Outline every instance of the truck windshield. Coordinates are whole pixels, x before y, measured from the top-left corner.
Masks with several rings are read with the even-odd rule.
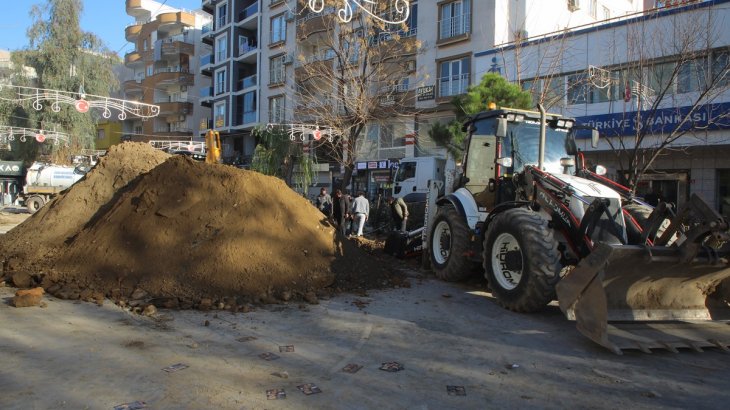
[[[540,128],[539,122],[533,121],[526,121],[522,122],[513,122],[509,123],[508,133],[503,145],[502,157],[513,157],[513,172],[521,172],[525,165],[538,163],[539,136]],[[548,127],[546,129],[546,139],[544,161],[545,171],[557,173],[562,173],[562,168],[560,164],[560,159],[568,156],[566,149],[567,130]]]

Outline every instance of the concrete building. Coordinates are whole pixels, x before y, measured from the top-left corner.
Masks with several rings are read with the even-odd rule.
[[[392,121],[369,125],[358,151],[358,171],[355,175],[355,185],[373,194],[390,183],[390,165],[404,157],[444,153],[426,138],[429,123],[446,120],[453,115],[449,103],[452,96],[466,91],[467,86],[478,82],[481,76],[475,67],[474,52],[507,42],[583,24],[595,23],[606,18],[620,17],[643,9],[642,0],[615,1],[583,0],[500,0],[493,2],[474,0],[423,1],[413,0],[410,4],[409,27],[405,33],[401,27],[391,27],[378,34],[377,41],[390,41],[392,33],[398,32],[399,41],[420,41],[421,47],[413,56],[400,56],[404,61],[403,72],[394,77],[392,87],[409,96],[417,115],[395,117]],[[241,159],[245,162],[253,153],[256,142],[250,131],[255,127],[271,123],[289,123],[306,117],[301,114],[308,108],[296,100],[297,74],[303,64],[320,64],[332,59],[320,40],[324,36],[337,35],[325,23],[338,18],[339,2],[319,13],[310,11],[305,0],[202,0],[202,7],[213,19],[213,25],[202,37],[212,48],[210,55],[201,57],[202,73],[211,77],[213,86],[201,100],[202,105],[212,107],[211,127],[220,131],[226,160]],[[341,171],[333,167],[334,175]]]
[[[515,44],[509,44],[475,53],[476,71],[488,71],[496,63],[506,78],[533,91],[536,100],[541,99],[550,111],[576,118],[578,122],[595,126],[605,137],[596,151],[583,139],[581,146],[590,161],[609,167],[608,177],[620,181],[625,177],[627,153],[617,156],[617,147],[623,145],[631,151],[638,136],[645,135],[641,155],[651,155],[653,150],[679,130],[680,134],[653,163],[636,188],[639,195],[660,197],[681,206],[694,192],[726,214],[730,214],[730,123],[727,118],[730,107],[730,33],[726,26],[730,13],[730,0],[716,0],[683,4],[671,4],[620,20]],[[554,53],[557,48],[565,52]]]
[[[134,49],[124,55],[124,65],[133,71],[133,79],[123,82],[122,87],[128,99],[161,106],[159,117],[143,121],[131,118],[125,121],[123,139],[137,141],[162,140],[190,140],[197,137],[201,119],[207,120],[209,110],[199,103],[200,89],[206,90],[210,88],[210,79],[200,73],[198,54],[202,51],[202,28],[210,22],[210,16],[200,11],[179,10],[153,0],[126,0],[126,12],[136,20],[125,29],[125,38],[134,45]]]

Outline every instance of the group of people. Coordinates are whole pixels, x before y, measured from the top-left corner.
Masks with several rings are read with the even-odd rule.
[[[334,193],[334,199],[327,193],[327,189],[323,187],[320,191],[315,204],[322,213],[333,220],[339,231],[344,237],[355,231],[357,237],[363,236],[363,230],[365,223],[368,219],[370,211],[370,205],[368,200],[362,191],[358,191],[354,201],[348,194],[344,193],[340,189],[336,189]],[[395,228],[405,232],[408,213],[408,208],[402,198],[394,199],[392,196],[388,198],[388,202],[391,207],[391,212]]]

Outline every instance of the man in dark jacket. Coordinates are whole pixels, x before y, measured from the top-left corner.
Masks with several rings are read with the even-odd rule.
[[[335,190],[335,195],[333,199],[333,219],[336,225],[338,230],[343,236],[346,235],[346,227],[349,223],[348,219],[350,215],[349,211],[351,207],[351,203],[349,198],[347,195],[343,195],[340,189]]]
[[[402,232],[406,232],[406,228],[407,220],[409,214],[408,209],[406,204],[402,198],[393,198],[392,196],[388,198],[388,202],[391,208],[391,213],[393,220],[393,226],[394,230],[399,230]]]
[[[321,188],[319,196],[316,199],[316,206],[324,215],[328,217],[328,218],[332,216],[332,199],[327,192],[327,188]]]

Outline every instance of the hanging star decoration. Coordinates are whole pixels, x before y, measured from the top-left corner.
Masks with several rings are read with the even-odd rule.
[[[52,112],[60,112],[62,104],[73,105],[78,112],[85,113],[92,109],[102,109],[102,118],[109,119],[112,115],[112,110],[118,111],[117,119],[124,120],[130,115],[144,119],[155,117],[159,114],[160,110],[159,106],[140,102],[86,94],[81,86],[78,93],[57,90],[9,85],[0,85],[0,92],[7,89],[14,91],[15,97],[0,96],[0,100],[18,103],[30,103],[33,108],[38,111],[42,110],[45,104],[49,104]]]
[[[387,0],[393,2],[393,6],[387,9],[391,12],[389,17],[387,18],[373,12],[378,4],[378,0],[342,0],[342,7],[338,9],[338,17],[342,22],[347,23],[351,21],[354,13],[353,4],[372,17],[385,23],[394,25],[406,22],[409,16],[410,9],[408,0]],[[308,0],[308,8],[315,13],[321,13],[325,8],[325,0]]]

